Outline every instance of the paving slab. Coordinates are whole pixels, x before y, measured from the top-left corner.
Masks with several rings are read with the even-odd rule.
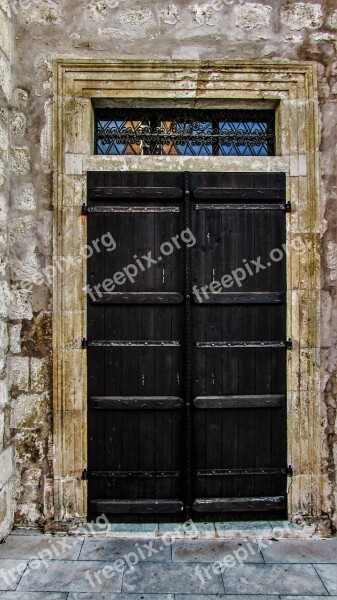
[[[125,558],[135,564],[144,560],[157,561],[161,562],[166,561],[171,562],[171,546],[166,544],[161,540],[157,538],[156,539],[136,538],[129,539],[123,538],[87,538],[84,542],[80,555],[80,560],[95,560],[112,561]]]
[[[29,559],[37,558],[43,560],[50,560],[54,559],[61,560],[76,560],[79,556],[83,542],[83,538],[72,538],[61,536],[46,535],[42,536],[32,535],[17,536],[10,535],[3,544],[0,545],[0,558]]]
[[[269,521],[252,521],[248,522],[242,521],[237,521],[235,522],[216,522],[215,525],[216,534],[219,538],[236,539],[250,539],[258,537],[267,538],[272,537],[272,527]]]
[[[40,568],[33,570],[28,567],[18,586],[18,591],[42,591],[65,592],[121,592],[122,574],[113,570],[109,562],[87,561],[60,561],[54,560],[45,564],[41,564]]]
[[[337,600],[337,596],[332,596],[328,595],[330,596],[280,596],[280,600],[320,600],[323,598],[328,598],[328,600]],[[241,600],[242,596],[237,596],[237,600]]]
[[[257,564],[255,565],[249,565],[230,567],[226,568],[222,574],[225,588],[227,594],[252,594],[303,595],[327,595],[327,591],[322,583],[315,570],[312,565],[275,565]]]
[[[17,585],[21,578],[23,573],[27,567],[27,561],[7,559],[0,559],[0,591],[11,591],[16,589]]]
[[[333,595],[333,594],[337,595],[337,565],[327,564],[315,564],[314,567],[322,580],[327,590],[328,590],[329,594]]]
[[[128,600],[174,600],[174,594],[124,594],[123,593],[119,594],[101,593],[102,594],[90,593],[69,593],[67,600]],[[185,595],[184,600],[189,600]]]
[[[257,596],[247,595],[236,595],[219,594],[215,595],[193,595],[193,600],[252,600],[253,597],[256,600],[277,600],[277,597],[274,595],[261,595]],[[176,594],[175,596],[175,600],[188,600],[190,596],[186,595],[182,595]],[[131,600],[131,596],[129,596],[129,600]]]
[[[287,539],[285,540],[273,541],[268,547],[261,550],[266,563],[337,563],[337,539],[321,540],[295,540]]]
[[[0,592],[0,600],[66,600],[68,595],[66,592],[64,593],[53,592],[49,593],[43,592],[21,592],[15,591],[13,592]]]
[[[158,593],[189,594],[211,594],[224,593],[224,586],[220,575],[214,575],[208,582],[203,582],[197,575],[196,569],[199,563],[192,564],[182,563],[168,563],[164,565],[157,563],[156,564],[148,562],[140,565],[132,572],[126,571],[124,576],[122,591],[126,593]]]
[[[207,540],[201,539],[196,541],[188,540],[176,541],[172,547],[172,560],[183,562],[209,562],[220,561],[229,556],[233,556],[236,560],[241,559],[245,562],[250,563],[264,562],[262,555],[257,544],[249,541],[231,540]]]

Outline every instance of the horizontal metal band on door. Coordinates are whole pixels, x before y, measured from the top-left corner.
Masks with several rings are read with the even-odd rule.
[[[184,504],[179,500],[168,500],[164,499],[160,500],[155,499],[137,500],[117,499],[113,500],[97,499],[90,501],[90,508],[92,512],[98,512],[108,514],[173,514],[182,513],[184,509]]]
[[[214,477],[251,476],[286,476],[288,472],[288,468],[247,468],[245,469],[241,468],[236,469],[214,469],[196,470],[196,477]]]
[[[200,396],[193,399],[193,404],[196,409],[229,409],[252,408],[277,408],[286,406],[286,395],[232,395],[230,396]]]
[[[233,203],[231,204],[207,204],[198,204],[194,206],[194,210],[198,211],[217,210],[268,210],[287,211],[287,204],[237,204]]]
[[[283,496],[271,496],[269,497],[244,497],[222,498],[204,498],[196,499],[193,504],[193,511],[200,513],[229,512],[247,512],[251,511],[255,512],[264,511],[283,511],[286,507],[286,498]]]
[[[93,304],[117,304],[121,305],[125,304],[130,305],[134,304],[149,305],[155,304],[166,305],[178,305],[183,303],[184,299],[183,295],[179,293],[169,292],[164,293],[154,292],[102,292],[100,297],[96,297],[89,301]]]
[[[281,341],[221,341],[217,342],[195,342],[195,346],[198,348],[261,348],[287,348],[287,342]]]
[[[90,348],[97,347],[122,347],[126,348],[139,347],[180,347],[180,341],[165,341],[157,340],[159,341],[145,340],[92,340],[87,342],[87,346]]]
[[[86,473],[88,478],[100,478],[127,479],[134,478],[147,479],[162,478],[167,479],[180,478],[182,474],[180,471],[90,471]]]
[[[193,294],[193,299],[195,303],[200,304],[286,304],[286,293],[275,293],[255,292],[241,293],[219,292],[217,293],[207,292],[207,296],[204,296],[200,290],[199,295]]]
[[[132,186],[130,187],[101,187],[89,188],[88,195],[90,200],[96,200],[102,198],[140,198],[144,199],[157,198],[171,198],[175,199],[183,197],[184,193],[182,189],[178,187],[150,187]]]
[[[182,208],[173,206],[171,207],[163,207],[133,206],[104,206],[98,205],[96,206],[85,206],[84,211],[88,214],[92,213],[96,214],[115,213],[129,213],[133,214],[148,213],[180,213]]]
[[[204,187],[199,187],[192,190],[192,194],[195,199],[221,199],[242,200],[244,201],[251,200],[255,202],[261,199],[268,200],[272,200],[276,201],[285,199],[285,188],[240,188]]]
[[[91,396],[89,399],[89,406],[91,409],[106,410],[173,410],[182,409],[184,406],[184,402],[182,398],[178,397],[166,397],[162,396],[154,397],[147,397],[135,396],[131,397],[123,396]]]

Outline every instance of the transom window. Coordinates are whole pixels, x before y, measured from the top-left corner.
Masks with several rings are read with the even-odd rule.
[[[209,156],[266,156],[275,154],[275,114],[273,110],[240,110],[160,109],[110,109],[97,109],[95,113],[95,154],[102,155],[156,155]]]

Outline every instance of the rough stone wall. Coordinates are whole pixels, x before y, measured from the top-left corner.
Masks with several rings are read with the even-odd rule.
[[[8,367],[8,346],[9,342],[8,331],[8,314],[10,301],[9,286],[8,253],[8,226],[9,204],[9,160],[10,140],[9,107],[11,92],[11,35],[12,31],[10,13],[1,1],[0,6],[0,541],[6,536],[11,528],[13,520],[13,446],[10,439],[9,420]]]
[[[318,61],[321,129],[322,198],[324,219],[322,295],[323,302],[322,377],[322,448],[325,489],[323,503],[324,511],[337,525],[337,492],[336,483],[337,455],[337,349],[337,313],[336,296],[337,274],[337,184],[336,180],[337,72],[337,9],[335,0],[300,2],[283,0],[252,2],[241,0],[212,0],[207,2],[155,0],[13,0],[10,9],[15,22],[16,54],[13,67],[13,102],[11,116],[12,152],[11,230],[11,275],[13,290],[10,314],[11,430],[16,449],[16,522],[33,524],[52,516],[51,471],[50,331],[51,325],[51,282],[40,273],[51,262],[51,188],[52,182],[51,147],[51,65],[54,57],[111,58],[145,58],[236,59],[240,58],[305,60]],[[20,290],[22,278],[34,284],[31,290]]]

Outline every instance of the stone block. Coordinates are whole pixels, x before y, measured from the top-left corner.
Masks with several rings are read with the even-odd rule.
[[[26,147],[15,147],[11,149],[11,167],[13,172],[18,175],[26,175],[30,173],[31,169],[30,156],[30,150]]]
[[[11,260],[11,277],[12,281],[22,282],[22,287],[27,287],[25,284],[29,282],[33,284],[37,281],[39,281],[41,270],[35,244],[29,244],[27,243],[25,247],[18,247],[18,256],[13,256]]]
[[[21,112],[13,112],[11,116],[10,124],[11,130],[11,134],[13,137],[20,138],[24,136],[26,131],[27,123],[26,116]]]
[[[30,300],[31,296],[31,292],[23,289],[13,289],[11,292],[11,301],[9,315],[11,320],[20,320],[25,319],[32,320],[33,316],[32,308]],[[0,298],[1,296],[1,288],[0,290]]]
[[[6,353],[8,349],[9,340],[8,331],[8,325],[6,321],[4,321],[0,320],[0,349],[4,350]]]
[[[1,406],[0,408],[0,452],[2,451],[4,447],[5,427],[5,412],[3,412]],[[7,424],[7,417],[6,419],[6,426]],[[1,390],[0,393],[1,395]],[[1,402],[1,397],[0,400]]]
[[[34,186],[32,183],[24,183],[15,191],[14,196],[15,207],[19,210],[26,211],[30,211],[36,209],[36,202]]]
[[[12,482],[8,482],[0,491],[0,542],[7,536],[11,529],[13,524],[14,513],[13,490]],[[4,589],[3,586],[3,581],[4,580],[0,579],[0,589]],[[0,568],[4,566],[0,564]]]
[[[270,23],[272,8],[271,6],[265,5],[258,3],[247,3],[243,4],[239,4],[235,5],[234,9],[235,21],[235,25],[240,28],[249,30],[257,28],[259,29],[268,27]]]
[[[24,17],[26,24],[30,25],[37,24],[44,24],[53,23],[54,25],[61,24],[62,20],[60,1],[56,0],[45,0],[42,2],[34,3],[34,5],[30,5],[29,9],[25,11]]]
[[[170,25],[176,25],[181,19],[180,13],[178,9],[174,3],[171,3],[168,5],[160,11],[160,18],[163,23]]]
[[[329,274],[329,278],[331,283],[337,281],[337,245],[334,241],[330,241],[328,244],[327,254],[326,255],[327,265],[330,272]]]
[[[48,394],[21,394],[13,401],[11,417],[11,427],[14,429],[35,429],[41,427],[46,424],[46,418],[49,407],[48,404]]]
[[[31,501],[25,502],[20,497],[20,501],[17,505],[15,513],[15,522],[19,524],[23,524],[27,526],[36,526],[39,522],[41,518],[41,512],[40,503]]]
[[[11,70],[10,63],[6,56],[0,51],[0,86],[2,89],[7,100],[10,100],[11,92]]]
[[[335,10],[329,17],[327,22],[329,27],[333,29],[337,29],[337,10]]]
[[[21,325],[10,325],[9,330],[9,340],[10,352],[13,354],[20,354],[21,352]]]
[[[322,26],[323,20],[322,8],[320,4],[306,3],[302,2],[291,4],[287,3],[281,10],[281,20],[282,24],[292,30],[311,29],[316,29]]]
[[[191,10],[193,20],[197,25],[202,26],[210,26],[212,27],[216,25],[218,19],[212,6],[212,2],[208,2],[203,4],[196,4],[189,6],[190,12]]]
[[[18,391],[28,391],[29,383],[29,357],[13,357],[15,356],[9,358],[8,363],[9,386]]]
[[[5,53],[7,57],[10,57],[11,43],[11,23],[6,14],[2,11],[0,11],[0,46],[3,52]]]
[[[10,294],[9,285],[7,281],[0,281],[0,318],[7,318],[8,314],[8,310],[10,299]]]
[[[16,88],[15,92],[14,93],[14,100],[16,107],[20,110],[26,110],[28,106],[29,96],[29,94],[27,90],[19,88]]]
[[[106,18],[107,14],[108,3],[104,0],[93,0],[88,3],[85,13],[88,19],[97,22],[102,21]]]
[[[13,475],[13,447],[9,446],[4,450],[0,453],[0,490],[10,481]]]
[[[2,160],[6,162],[8,159],[9,136],[7,125],[0,121],[0,156]]]
[[[128,9],[120,11],[119,18],[121,24],[133,26],[140,26],[153,20],[153,15],[152,10],[148,8],[142,9]]]
[[[0,410],[3,410],[7,405],[9,400],[8,389],[8,383],[6,379],[2,380],[0,380]],[[0,439],[3,435],[3,431],[1,429],[1,425],[0,427]]]
[[[31,358],[30,361],[30,383],[31,391],[35,393],[41,392],[45,389],[47,380],[47,363],[45,359]]]
[[[8,219],[8,200],[4,194],[0,194],[0,231],[7,235]]]
[[[0,8],[10,19],[11,15],[11,5],[10,0],[0,0]]]

